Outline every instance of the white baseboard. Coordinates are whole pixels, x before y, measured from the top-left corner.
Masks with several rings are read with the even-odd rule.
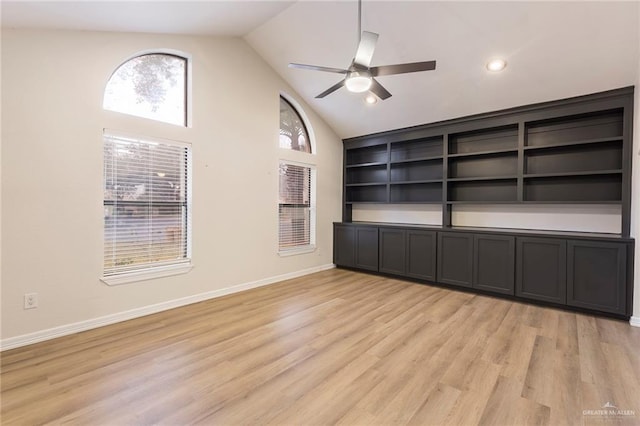
[[[629,321],[630,325],[636,327],[640,327],[640,317],[638,316],[632,316]]]
[[[279,282],[334,268],[334,263],[307,269],[228,287],[147,306],[96,318],[43,330],[36,332],[0,340],[0,351],[7,350],[40,342],[112,324],[195,303]]]

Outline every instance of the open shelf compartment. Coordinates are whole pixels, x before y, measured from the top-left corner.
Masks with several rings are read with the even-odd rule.
[[[387,144],[386,144],[350,149],[346,151],[346,166],[353,166],[380,163],[386,163],[388,160],[388,155]]]
[[[381,184],[379,185],[356,186],[346,187],[345,192],[346,203],[387,203],[387,184]]]
[[[466,154],[481,153],[485,151],[491,151],[512,150],[517,149],[518,143],[518,124],[513,125],[454,134],[449,135],[449,145],[448,154]]]
[[[417,159],[442,158],[443,154],[443,137],[440,136],[423,139],[391,143],[390,148],[390,160],[392,163],[397,162],[414,161]]]
[[[584,202],[603,203],[622,202],[622,173],[613,173],[611,174],[550,177],[530,177],[524,179],[524,202],[556,202],[561,203]]]
[[[435,180],[443,178],[443,167],[442,160],[437,160],[433,161],[426,161],[403,163],[399,163],[391,164],[390,169],[390,181],[393,182],[416,181],[427,180]]]
[[[614,140],[623,138],[623,109],[616,109],[593,113],[543,120],[527,123],[525,143],[525,147],[540,147],[559,144],[577,144],[581,141],[587,142],[593,140],[610,138]]]
[[[485,181],[470,181],[448,182],[448,201],[455,202],[517,202],[517,179],[513,178],[509,179],[505,179]]]

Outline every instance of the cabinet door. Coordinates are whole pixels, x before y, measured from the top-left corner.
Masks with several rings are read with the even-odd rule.
[[[474,235],[474,272],[473,287],[489,291],[513,295],[515,291],[515,238],[511,236],[493,235]]]
[[[379,228],[379,271],[385,273],[401,275],[405,275],[405,252],[406,246],[405,241],[406,231],[401,229]]]
[[[354,267],[355,265],[355,249],[356,245],[355,243],[356,227],[353,226],[334,224],[334,256],[333,260],[335,264],[339,266]]]
[[[626,314],[626,244],[592,241],[572,241],[568,241],[567,252],[568,267],[567,280],[567,304],[573,306],[620,314]]]
[[[557,239],[549,238],[519,237],[517,241],[516,284],[516,295],[523,297],[562,304],[566,303],[566,241]]]
[[[378,227],[366,227],[356,226],[356,242],[355,267],[369,270],[378,271]]]
[[[473,235],[471,234],[452,232],[438,232],[438,241],[437,256],[438,260],[437,275],[439,282],[466,287],[472,287],[473,257]]]
[[[406,230],[406,275],[412,277],[432,281],[436,281],[436,250],[437,240],[435,231]]]

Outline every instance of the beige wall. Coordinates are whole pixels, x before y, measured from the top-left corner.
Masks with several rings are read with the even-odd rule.
[[[332,221],[340,220],[342,144],[337,136],[242,39],[140,34],[59,31],[3,30],[2,35],[2,307],[2,336],[3,340],[205,293],[332,264]],[[189,274],[109,287],[99,280],[102,270],[102,128],[191,142],[193,149],[193,269]],[[277,253],[277,210],[278,160],[286,154],[278,147],[279,92],[287,92],[303,106],[315,133],[317,153],[313,158],[317,166],[317,251],[307,254],[280,258]],[[186,52],[193,58],[192,128],[183,128],[102,110],[103,88],[114,69],[126,59],[139,52],[160,48]],[[23,294],[31,292],[39,293],[39,308],[23,311]]]

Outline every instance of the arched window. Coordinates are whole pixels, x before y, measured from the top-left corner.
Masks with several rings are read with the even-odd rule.
[[[308,153],[312,153],[309,134],[303,121],[300,115],[292,105],[286,99],[280,96],[280,132],[279,139],[281,148],[289,149]]]
[[[316,168],[313,160],[314,156],[309,156],[303,163],[282,158],[279,163],[279,195],[278,199],[279,217],[279,255],[285,255],[309,252],[315,249],[316,195]],[[280,129],[279,140],[280,148],[312,154],[310,134],[300,114],[287,99],[280,95]],[[283,151],[283,156],[289,158],[293,157]]]
[[[104,93],[103,108],[109,110],[183,126],[187,125],[186,115],[187,91],[187,59],[176,55],[159,53],[141,55],[133,58],[124,63],[113,73],[108,82]]]

